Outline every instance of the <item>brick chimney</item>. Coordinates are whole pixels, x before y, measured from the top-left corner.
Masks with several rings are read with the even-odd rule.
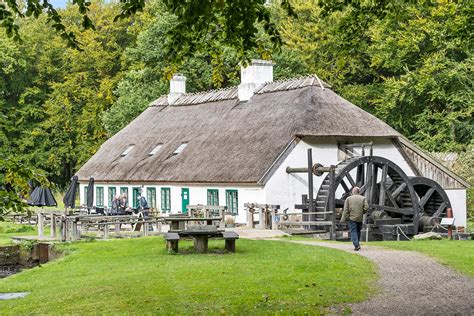
[[[238,88],[238,95],[241,102],[250,100],[249,99],[253,96],[255,89],[265,83],[269,82],[273,82],[273,62],[265,60],[260,60],[252,59],[251,64],[246,67],[241,67],[241,82]]]
[[[167,98],[168,100],[168,104],[172,104],[182,95],[186,93],[186,77],[180,74],[174,74],[171,80],[170,81],[170,91]]]

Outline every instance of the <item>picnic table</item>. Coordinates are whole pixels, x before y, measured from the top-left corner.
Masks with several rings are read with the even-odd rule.
[[[178,217],[170,217],[164,218],[164,220],[170,223],[170,227],[169,231],[171,232],[175,232],[184,230],[187,228],[186,225],[187,222],[206,222],[207,226],[212,226],[212,222],[215,221],[221,221],[221,218],[212,217],[202,218],[196,217],[180,216]]]
[[[225,249],[231,252],[235,252],[235,240],[239,238],[238,233],[231,231],[227,231],[221,230],[216,227],[212,225],[205,225],[203,226],[194,226],[184,230],[173,232],[169,232],[165,234],[165,239],[167,243],[167,249],[172,252],[177,253],[178,251],[178,243],[181,237],[189,237],[193,238],[194,244],[194,248],[197,253],[207,253],[208,249],[208,238],[223,238],[225,241]]]

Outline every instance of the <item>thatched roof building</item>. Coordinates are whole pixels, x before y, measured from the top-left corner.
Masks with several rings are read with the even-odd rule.
[[[227,183],[257,184],[288,145],[296,137],[313,136],[317,137],[338,136],[381,138],[397,138],[401,135],[385,123],[339,96],[314,75],[302,78],[266,83],[259,86],[248,101],[240,102],[238,87],[191,94],[179,94],[170,105],[165,95],[152,103],[147,109],[125,128],[104,143],[99,150],[78,172],[79,180],[86,181],[92,174],[97,182],[122,182]],[[180,154],[173,154],[180,145],[187,144]],[[160,148],[152,155],[154,148]]]

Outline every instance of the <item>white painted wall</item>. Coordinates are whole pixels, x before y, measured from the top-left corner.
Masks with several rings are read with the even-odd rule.
[[[106,207],[110,207],[108,200],[108,187],[115,187],[118,195],[121,187],[128,187],[128,195],[129,205],[131,205],[132,193],[132,189],[139,187],[146,193],[146,189],[150,187],[155,188],[157,194],[156,199],[157,209],[161,211],[161,187],[170,188],[171,200],[171,213],[180,213],[182,208],[181,188],[189,188],[189,197],[191,205],[202,204],[207,204],[207,189],[217,189],[219,192],[219,205],[226,206],[226,190],[237,190],[238,194],[238,212],[236,219],[236,223],[246,223],[246,215],[244,209],[244,203],[250,202],[257,203],[265,203],[265,195],[261,187],[254,186],[230,185],[226,186],[222,185],[205,185],[159,184],[155,184],[151,183],[142,185],[135,185],[116,183],[108,183],[104,184],[99,182],[95,182],[94,189],[94,205],[96,205],[97,198],[95,194],[95,188],[99,186],[104,188],[104,203]],[[86,197],[84,194],[84,188],[88,183],[80,183],[80,201],[81,205],[86,204]]]
[[[371,141],[368,139],[354,139],[346,138],[342,140],[334,138],[317,138],[307,137],[300,141],[284,161],[265,185],[265,190],[267,203],[280,205],[282,209],[288,208],[292,211],[295,204],[301,204],[302,194],[308,194],[308,187],[307,174],[303,173],[295,173],[289,174],[285,172],[287,167],[297,168],[302,167],[307,167],[307,149],[312,148],[313,158],[313,163],[319,163],[325,166],[336,165],[339,163],[338,158],[338,142],[353,142],[358,143]],[[397,149],[388,139],[382,139],[378,140],[373,140],[373,156],[380,156],[389,159],[399,166],[409,176],[413,176],[414,172]],[[313,178],[314,194],[315,196],[325,176]],[[368,148],[365,153],[368,154]],[[353,177],[355,178],[355,169]]]
[[[157,195],[157,208],[161,210],[161,188],[166,187],[171,189],[171,213],[181,213],[181,188],[189,188],[190,204],[207,204],[207,189],[219,189],[219,205],[226,206],[226,195],[225,191],[230,189],[238,191],[238,214],[236,218],[236,223],[247,223],[244,207],[244,203],[256,203],[279,204],[281,210],[288,208],[294,212],[294,205],[301,203],[302,194],[308,194],[306,173],[286,174],[286,167],[307,167],[307,149],[312,148],[313,152],[313,163],[320,163],[326,166],[338,164],[338,142],[369,142],[371,139],[354,139],[318,138],[306,137],[298,143],[270,178],[264,187],[257,186],[197,184],[188,185],[184,184],[162,184],[154,183],[144,184],[142,188],[155,187]],[[390,140],[384,139],[373,140],[373,155],[387,158],[399,166],[409,176],[414,176],[414,172],[397,149],[392,144]],[[456,225],[466,226],[466,190],[446,190],[451,201],[456,219]],[[117,188],[115,192],[120,193],[120,187],[128,187],[130,202],[132,198],[132,188],[137,187],[142,187],[142,185],[121,184],[119,183],[103,184],[95,182],[95,187],[104,186],[104,204],[109,207],[108,202],[108,187],[112,186]],[[325,177],[314,177],[314,194],[316,194]],[[80,183],[80,198],[81,204],[85,204],[84,187],[88,183]],[[94,191],[94,206],[96,201],[96,196]]]
[[[455,225],[458,226],[466,227],[467,223],[467,212],[466,189],[445,189],[446,192],[450,200],[453,212],[453,216],[455,219]]]

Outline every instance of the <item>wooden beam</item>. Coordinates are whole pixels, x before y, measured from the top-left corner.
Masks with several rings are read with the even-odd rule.
[[[384,205],[385,203],[385,192],[386,188],[385,186],[387,177],[388,169],[388,165],[384,165],[382,168],[382,175],[380,188],[379,201],[379,205]]]
[[[406,183],[402,183],[391,195],[394,200],[404,189],[405,189],[407,185]]]
[[[446,209],[447,205],[446,201],[445,203],[444,201],[433,215],[433,217],[439,217],[444,210]]]
[[[425,205],[428,200],[434,192],[435,190],[435,188],[430,188],[426,193],[421,199],[419,203],[419,204],[423,209]]]

